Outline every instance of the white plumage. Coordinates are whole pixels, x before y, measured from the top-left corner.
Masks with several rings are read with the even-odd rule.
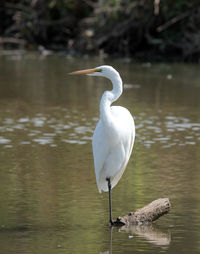
[[[101,99],[100,106],[100,119],[95,129],[92,141],[93,152],[96,180],[99,191],[109,191],[110,222],[113,226],[111,203],[111,189],[117,184],[125,170],[131,154],[134,142],[135,134],[135,128],[134,121],[130,113],[126,108],[119,106],[111,106],[111,104],[119,98],[123,90],[122,81],[120,75],[113,67],[104,65],[93,69],[91,69],[73,72],[72,74],[86,74],[92,76],[102,76],[111,80],[113,87],[112,91],[105,91]]]
[[[121,78],[119,74],[115,69],[110,66],[101,66],[94,69],[100,69],[100,72],[95,72],[89,75],[103,76],[111,80],[113,87],[112,91],[106,91],[103,95],[100,104],[100,119],[96,127],[92,140],[94,161],[97,185],[100,193],[103,189],[103,191],[108,191],[108,180],[110,177],[111,189],[117,184],[123,173],[126,167],[131,154],[134,142],[135,134],[135,130],[134,121],[131,115],[127,109],[123,107],[119,106],[111,106],[112,103],[117,100],[122,93],[123,88]]]
[[[103,191],[108,191],[108,183],[106,179],[110,178],[112,188],[117,184],[125,170],[131,154],[134,142],[135,132],[133,119],[131,115],[127,109],[119,106],[112,106],[110,109],[112,117],[108,123],[100,119],[96,127],[93,137],[93,141],[92,143],[96,177],[97,185],[100,193],[103,189]]]

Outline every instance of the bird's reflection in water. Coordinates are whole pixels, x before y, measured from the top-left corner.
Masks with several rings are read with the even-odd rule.
[[[114,228],[112,225],[109,230],[110,243],[109,250],[108,250],[104,252],[100,252],[99,254],[112,254],[112,237]]]
[[[152,224],[147,224],[149,225],[137,225],[123,226],[118,229],[118,232],[124,232],[128,233],[129,237],[129,238],[136,237],[141,238],[150,243],[154,245],[159,246],[163,248],[165,248],[169,246],[171,241],[171,232],[166,230],[165,232],[162,231]],[[111,227],[110,230],[110,243],[109,250],[108,250],[104,252],[100,252],[100,254],[112,254],[112,246],[113,230],[117,229],[113,227]]]

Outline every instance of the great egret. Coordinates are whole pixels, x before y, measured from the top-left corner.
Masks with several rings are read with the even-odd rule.
[[[110,223],[113,226],[111,203],[111,189],[117,184],[125,170],[131,154],[134,142],[135,134],[135,127],[133,118],[130,113],[126,108],[119,106],[111,106],[111,104],[119,98],[123,90],[122,80],[118,72],[111,66],[105,65],[90,69],[72,72],[73,75],[82,74],[86,74],[92,76],[100,76],[105,77],[111,80],[113,87],[112,91],[105,91],[101,99],[100,106],[100,119],[95,129],[92,141],[93,153],[97,185],[100,193],[102,190],[109,193],[109,201]]]

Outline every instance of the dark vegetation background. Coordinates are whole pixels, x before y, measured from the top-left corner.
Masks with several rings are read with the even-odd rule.
[[[0,0],[0,46],[2,50],[19,49],[42,50],[47,49],[73,55],[79,54],[95,54],[108,55],[140,59],[144,60],[173,61],[189,61],[200,62],[200,0],[138,0],[25,0],[21,1],[13,0]]]

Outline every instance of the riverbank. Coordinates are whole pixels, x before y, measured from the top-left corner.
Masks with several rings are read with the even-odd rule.
[[[200,6],[199,1],[195,0],[189,1],[184,0],[180,1],[166,1],[154,0],[154,2],[141,0],[129,1],[108,1],[104,0],[100,1],[79,0],[75,1],[55,1],[51,0],[47,1],[36,0],[26,3],[16,4],[14,0],[4,1],[0,5],[0,14],[1,19],[0,26],[0,43],[1,53],[6,54],[7,51],[14,50],[13,53],[22,53],[26,50],[36,50],[43,54],[61,53],[72,56],[81,56],[85,55],[105,57],[109,56],[135,59],[141,61],[200,62]]]

